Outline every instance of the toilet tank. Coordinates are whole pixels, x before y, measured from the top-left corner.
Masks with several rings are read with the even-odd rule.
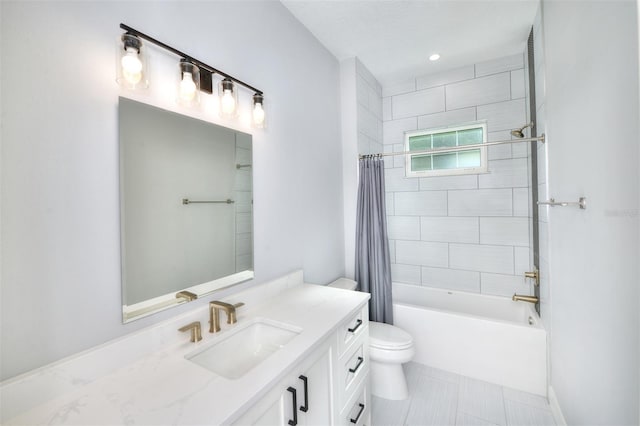
[[[340,288],[348,290],[356,290],[357,286],[357,282],[353,280],[346,278],[340,278],[329,284],[327,285],[331,287]]]

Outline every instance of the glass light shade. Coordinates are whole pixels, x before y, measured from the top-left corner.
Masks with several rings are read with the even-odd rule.
[[[187,106],[195,106],[199,104],[200,100],[199,94],[200,90],[200,75],[199,68],[193,64],[182,60],[178,65],[178,69],[177,102],[182,105]]]
[[[219,91],[220,113],[221,116],[227,118],[233,118],[237,116],[238,104],[237,89],[234,84],[230,79],[223,79],[219,84]]]
[[[253,97],[252,123],[254,128],[265,128],[265,118],[266,118],[264,106],[264,98],[262,94],[256,93]]]
[[[139,38],[130,34],[123,34],[118,38],[116,62],[117,76],[116,80],[121,87],[128,89],[146,89],[148,86],[148,75],[147,62],[145,57],[143,44]]]

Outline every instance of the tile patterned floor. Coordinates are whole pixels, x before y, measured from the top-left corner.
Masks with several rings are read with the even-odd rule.
[[[372,397],[372,422],[374,426],[407,425],[414,426],[486,426],[556,426],[548,403],[545,398],[435,369],[413,362],[404,365],[411,397],[403,401],[393,401]]]

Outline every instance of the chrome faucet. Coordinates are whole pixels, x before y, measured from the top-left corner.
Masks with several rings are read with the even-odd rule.
[[[210,322],[209,320],[210,326],[209,332],[214,333],[220,331],[220,326],[219,311],[222,310],[227,314],[227,324],[235,324],[237,321],[236,308],[240,307],[244,305],[244,303],[230,304],[225,302],[217,301],[211,301],[209,304]]]
[[[513,301],[522,301],[531,303],[535,304],[539,302],[538,298],[534,296],[522,295],[518,295],[514,293],[513,297],[512,298]]]

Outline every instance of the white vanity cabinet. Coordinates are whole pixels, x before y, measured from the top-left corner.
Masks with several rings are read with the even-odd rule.
[[[370,415],[369,368],[368,332],[369,328],[368,313],[368,307],[366,303],[359,312],[345,320],[338,328],[337,335],[337,358],[335,370],[337,402],[335,413],[335,424],[357,426],[370,424]]]
[[[235,422],[234,425],[281,425],[285,426],[310,425],[326,426],[332,424],[332,383],[331,358],[334,350],[333,339],[327,339],[324,343],[302,362],[294,367],[288,375],[275,386]]]
[[[307,425],[325,426],[330,425],[344,425],[357,426],[369,424],[370,410],[368,380],[369,365],[368,344],[368,306],[364,305],[357,313],[346,318],[316,350],[294,367],[254,405],[232,424],[237,425],[280,425],[284,426]]]

